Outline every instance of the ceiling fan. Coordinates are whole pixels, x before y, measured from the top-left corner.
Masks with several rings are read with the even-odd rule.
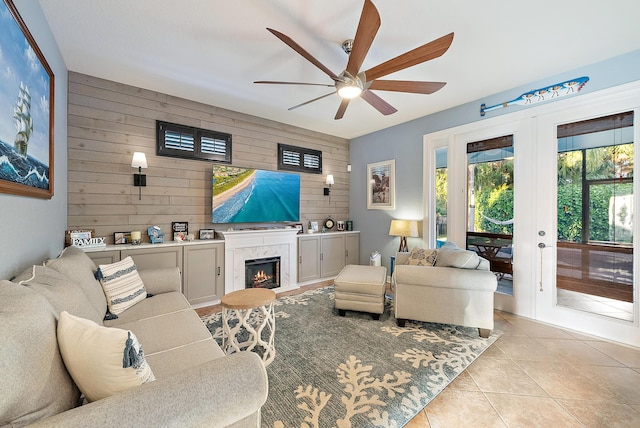
[[[380,80],[379,78],[441,56],[449,49],[454,37],[453,32],[364,71],[359,70],[381,24],[380,15],[371,0],[365,0],[355,37],[352,41],[348,40],[343,43],[343,49],[350,55],[346,68],[340,75],[336,75],[287,35],[270,28],[266,29],[330,77],[335,82],[331,84],[310,83],[302,82],[266,81],[257,81],[253,83],[262,84],[306,85],[333,87],[334,91],[292,107],[288,110],[297,108],[337,93],[342,99],[334,119],[338,120],[343,117],[351,99],[359,96],[381,113],[386,116],[398,111],[371,90],[391,91],[424,94],[431,94],[442,88],[447,83],[441,82],[386,80]]]

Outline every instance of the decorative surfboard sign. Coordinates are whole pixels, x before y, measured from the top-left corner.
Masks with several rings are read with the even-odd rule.
[[[481,106],[480,113],[484,117],[487,112],[514,105],[529,105],[561,97],[579,92],[589,80],[589,77],[585,76],[573,79],[547,86],[524,93],[518,97],[510,101],[487,107],[484,103]]]

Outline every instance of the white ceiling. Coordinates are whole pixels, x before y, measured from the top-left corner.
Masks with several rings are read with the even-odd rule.
[[[343,40],[354,37],[364,0],[39,0],[69,70],[115,81],[346,138],[352,138],[581,67],[640,48],[640,0],[541,0],[533,1],[489,0],[479,1],[373,0],[380,14],[382,24],[361,69],[369,68],[450,32],[456,32],[451,48],[441,57],[388,76],[388,79],[445,81],[449,84],[431,96],[377,91],[378,95],[399,110],[396,114],[383,116],[360,98],[351,102],[342,120],[333,120],[340,101],[337,94],[291,111],[287,108],[330,92],[331,88],[253,84],[255,80],[302,81],[333,84],[330,78],[266,30],[268,26],[289,36],[337,75],[346,67],[347,57],[340,47]]]

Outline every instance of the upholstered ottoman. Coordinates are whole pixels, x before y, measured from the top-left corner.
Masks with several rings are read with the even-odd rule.
[[[372,314],[373,318],[377,320],[384,311],[384,300],[386,284],[386,267],[378,266],[352,265],[346,265],[334,280],[335,296],[335,307],[341,316],[344,316],[346,310],[368,312]]]

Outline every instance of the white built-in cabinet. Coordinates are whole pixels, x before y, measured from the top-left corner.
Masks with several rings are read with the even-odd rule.
[[[359,232],[332,232],[328,233],[299,235],[298,240],[298,282],[305,282],[317,279],[336,276],[346,264],[359,264]]]
[[[183,249],[183,286],[184,294],[192,305],[205,303],[220,299],[224,293],[224,243],[217,244],[186,246]]]
[[[216,301],[220,299],[224,292],[224,241],[198,241],[189,243],[145,244],[139,246],[127,245],[119,246],[113,245],[99,249],[87,249],[87,254],[97,265],[104,264],[109,264],[131,256],[137,268],[141,270],[174,267],[178,267],[182,274],[182,291],[191,305],[199,305]]]
[[[303,235],[298,238],[298,282],[304,282],[319,278],[320,278],[320,237],[316,235]]]

